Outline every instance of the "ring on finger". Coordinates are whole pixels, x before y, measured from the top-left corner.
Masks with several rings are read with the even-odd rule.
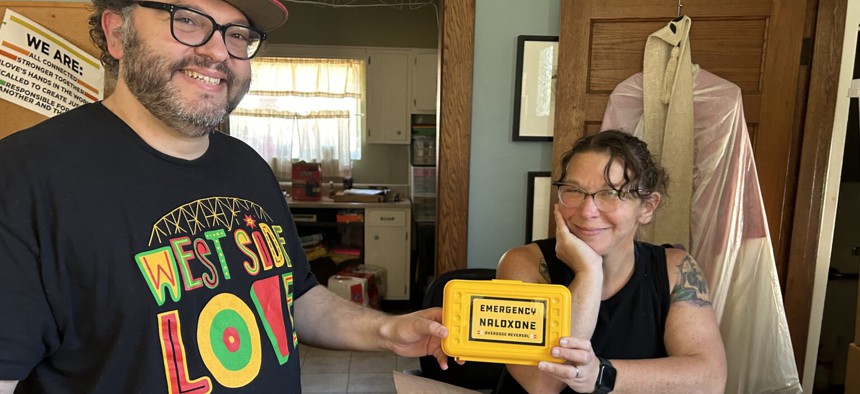
[[[579,378],[580,374],[579,368],[576,366],[574,366],[576,372],[575,379]]]

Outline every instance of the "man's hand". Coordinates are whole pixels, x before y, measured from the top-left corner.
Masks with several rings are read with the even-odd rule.
[[[380,329],[380,333],[386,342],[389,349],[400,356],[411,357],[417,357],[431,355],[436,358],[442,370],[446,370],[448,358],[441,349],[441,339],[448,336],[448,329],[441,324],[442,308],[435,307],[404,315],[390,316]]]

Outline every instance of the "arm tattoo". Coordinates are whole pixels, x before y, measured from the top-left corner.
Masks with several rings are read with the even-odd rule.
[[[552,283],[550,277],[547,264],[544,258],[542,256],[539,262],[539,271],[541,275],[546,282],[547,283]]]
[[[701,307],[711,305],[711,302],[703,298],[707,293],[707,287],[703,272],[694,261],[691,256],[687,255],[684,259],[677,267],[679,271],[679,278],[671,293],[671,303],[687,301],[694,305]]]

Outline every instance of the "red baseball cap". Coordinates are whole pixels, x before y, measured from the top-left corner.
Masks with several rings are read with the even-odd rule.
[[[265,32],[269,32],[283,25],[286,21],[288,17],[288,11],[284,5],[277,0],[223,0],[238,9],[245,14],[252,26]]]

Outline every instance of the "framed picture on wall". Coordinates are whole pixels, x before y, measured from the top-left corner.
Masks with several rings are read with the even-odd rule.
[[[552,141],[555,112],[558,56],[558,36],[535,36],[519,35],[517,42],[517,55],[513,117],[513,140],[520,141]]]
[[[552,188],[551,172],[528,172],[527,191],[526,232],[526,243],[549,237],[548,231]]]

